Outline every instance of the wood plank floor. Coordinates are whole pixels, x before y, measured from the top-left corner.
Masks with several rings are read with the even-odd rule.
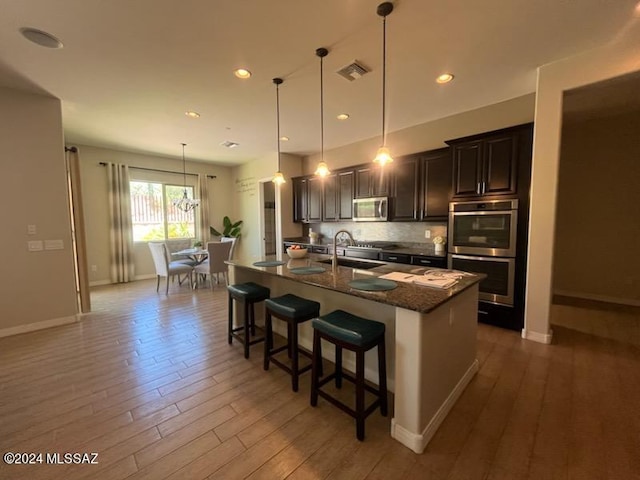
[[[253,346],[251,360],[244,360],[240,346],[226,344],[226,291],[222,288],[196,290],[172,284],[169,296],[155,293],[155,280],[92,289],[94,311],[76,324],[0,339],[0,452],[98,452],[98,465],[0,465],[0,479],[121,479],[370,479],[640,479],[640,349],[635,344],[583,333],[564,327],[554,327],[554,345],[547,346],[522,340],[517,333],[480,324],[478,336],[479,371],[422,455],[417,455],[389,437],[390,419],[375,413],[367,420],[365,442],[357,442],[353,420],[320,398],[318,408],[309,407],[309,375],[302,376],[300,392],[292,393],[288,376],[275,367],[264,373],[261,362],[262,346]],[[566,323],[579,322],[584,309],[564,305],[553,315],[574,316]]]

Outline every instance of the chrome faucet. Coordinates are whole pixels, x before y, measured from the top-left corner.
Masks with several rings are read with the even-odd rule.
[[[354,245],[355,241],[351,233],[346,230],[342,229],[343,230],[338,230],[334,236],[333,243],[332,267],[332,273],[336,274],[337,270],[337,238],[341,233],[345,233],[349,238],[349,245]]]

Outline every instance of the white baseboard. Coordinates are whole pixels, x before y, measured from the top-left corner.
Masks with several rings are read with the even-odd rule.
[[[476,358],[467,370],[431,419],[424,430],[420,434],[412,432],[405,428],[395,423],[395,417],[391,422],[391,436],[398,441],[412,450],[416,453],[421,454],[461,395],[466,387],[477,372],[479,368],[479,363]]]
[[[554,290],[554,295],[579,298],[582,299],[599,301],[603,302],[610,303],[633,306],[640,306],[640,300],[606,296],[602,295],[568,291],[564,290]]]
[[[549,333],[545,334],[524,329],[522,329],[521,335],[523,339],[525,339],[545,344],[550,344],[552,340],[553,332],[552,330],[549,330]]]
[[[71,315],[73,316],[61,317],[28,324],[20,325],[3,329],[0,329],[0,338],[15,335],[26,333],[34,331],[53,327],[77,322],[80,318],[79,315]]]
[[[136,281],[141,280],[154,279],[158,278],[156,274],[146,274],[144,275],[136,275],[134,279]]]
[[[100,280],[96,281],[90,282],[89,286],[91,287],[98,286],[110,285],[115,284],[111,281],[109,280]],[[154,279],[158,276],[155,274],[146,274],[144,275],[138,275],[134,277],[133,281],[145,280],[150,279]]]

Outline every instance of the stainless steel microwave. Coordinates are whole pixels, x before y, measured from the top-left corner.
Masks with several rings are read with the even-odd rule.
[[[353,200],[353,221],[386,221],[388,218],[388,197],[371,197],[367,198],[359,198]]]

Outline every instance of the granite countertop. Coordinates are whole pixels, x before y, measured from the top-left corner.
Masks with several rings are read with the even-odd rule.
[[[444,258],[447,256],[447,252],[435,253],[435,245],[431,243],[425,243],[423,244],[415,245],[410,247],[398,246],[391,249],[382,249],[381,251],[388,253],[394,253]],[[332,247],[333,244],[324,242],[323,239],[315,243],[311,243],[309,237],[296,237],[292,238],[284,238],[282,242],[295,243],[308,246],[314,245],[317,246],[323,246]]]
[[[272,267],[259,267],[252,265],[258,259],[236,259],[226,262],[236,267],[249,269],[280,277],[294,281],[323,288],[422,313],[428,313],[463,291],[481,281],[484,275],[471,275],[461,278],[456,285],[448,289],[440,289],[403,282],[397,282],[397,288],[386,291],[365,291],[352,288],[349,284],[352,280],[377,277],[392,272],[403,272],[414,274],[421,274],[428,270],[439,270],[412,265],[395,264],[383,264],[375,268],[368,270],[339,266],[336,277],[332,274],[331,265],[317,261],[327,259],[326,255],[309,254],[305,259],[290,259],[285,254],[282,260],[286,262],[284,265]],[[327,269],[321,273],[303,275],[292,273],[290,269],[300,267],[322,267]],[[266,256],[263,260],[277,260],[276,255]]]

